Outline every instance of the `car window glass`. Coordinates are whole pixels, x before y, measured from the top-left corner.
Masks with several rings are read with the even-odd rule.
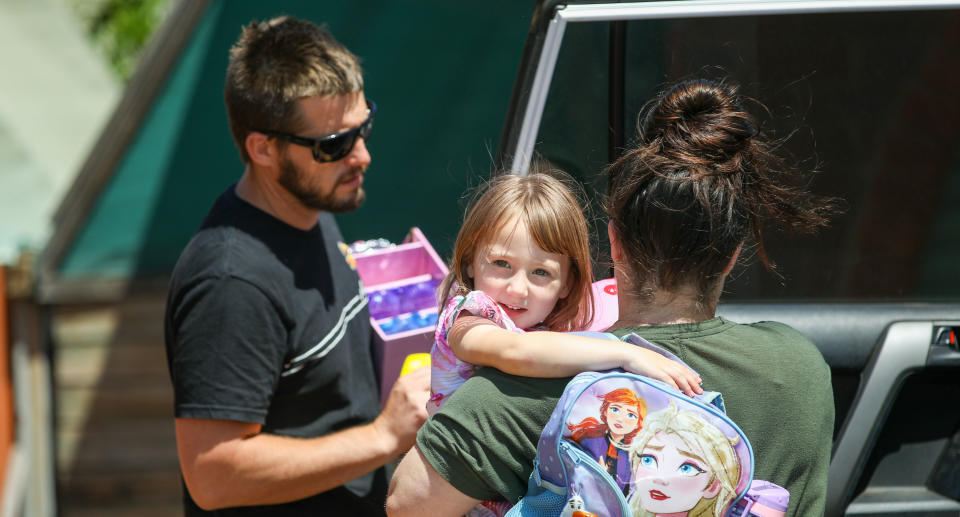
[[[636,21],[626,22],[625,139],[629,144],[636,136],[636,114],[665,84],[697,76],[729,79],[741,85],[741,92],[766,105],[764,132],[779,138],[801,168],[818,170],[809,183],[814,191],[844,198],[845,211],[829,229],[813,237],[768,232],[767,247],[783,278],[768,273],[757,263],[741,268],[728,284],[724,300],[778,299],[789,300],[952,300],[960,299],[960,237],[960,67],[960,13],[947,11],[841,13]],[[539,131],[533,167],[558,167],[584,182],[596,203],[605,188],[600,172],[608,161],[608,53],[610,26],[608,22],[568,23]]]

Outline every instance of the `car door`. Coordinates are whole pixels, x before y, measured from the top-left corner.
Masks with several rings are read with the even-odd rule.
[[[770,235],[766,245],[778,267],[774,275],[753,264],[740,268],[727,283],[719,313],[735,321],[778,320],[795,327],[815,341],[832,369],[836,419],[826,516],[960,515],[960,352],[956,338],[960,324],[960,82],[960,1],[739,1],[693,0],[674,2],[610,3],[537,2],[496,158],[503,168],[519,173],[559,167],[583,182],[601,230],[602,170],[636,136],[637,114],[662,87],[681,79],[704,76],[736,82],[766,115],[763,128],[802,169],[810,170],[810,189],[844,199],[845,210],[818,236]],[[595,273],[602,279],[610,274],[602,264]]]

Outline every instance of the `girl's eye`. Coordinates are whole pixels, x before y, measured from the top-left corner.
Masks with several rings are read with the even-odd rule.
[[[507,268],[510,266],[509,265],[506,261],[501,259],[497,259],[492,262],[495,266],[500,267]]]
[[[639,458],[639,464],[647,468],[653,468],[657,467],[657,461],[655,457],[649,454],[642,454]]]
[[[533,270],[533,274],[539,276],[550,276],[550,272],[544,269],[540,268]]]
[[[632,412],[628,412],[627,417],[630,419],[634,419],[635,421],[638,417],[638,415],[637,414]]]
[[[685,476],[692,477],[696,476],[705,472],[705,470],[694,464],[690,462],[685,462],[677,469],[681,474]]]
[[[614,406],[610,408],[610,411],[615,414],[618,414],[620,411],[620,409]]]

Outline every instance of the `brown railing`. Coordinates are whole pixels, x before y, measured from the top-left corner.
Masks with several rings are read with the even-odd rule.
[[[8,320],[8,313],[6,287],[6,270],[5,266],[0,266],[0,487],[5,486],[6,477],[6,471],[13,442],[14,434],[14,418],[12,392],[12,384],[10,364],[10,336]]]

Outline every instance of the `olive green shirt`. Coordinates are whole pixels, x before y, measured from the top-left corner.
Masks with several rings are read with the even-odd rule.
[[[704,389],[722,392],[728,415],[749,437],[755,454],[755,478],[770,481],[789,489],[791,500],[788,516],[815,517],[823,514],[834,421],[834,411],[830,372],[817,348],[798,331],[779,323],[738,324],[718,317],[704,322],[619,329],[612,332],[620,337],[632,332],[674,353],[702,376]],[[512,376],[491,368],[480,368],[475,376],[467,380],[421,428],[416,445],[436,471],[462,493],[482,501],[502,497],[513,503],[525,494],[538,439],[569,378],[541,379]]]

